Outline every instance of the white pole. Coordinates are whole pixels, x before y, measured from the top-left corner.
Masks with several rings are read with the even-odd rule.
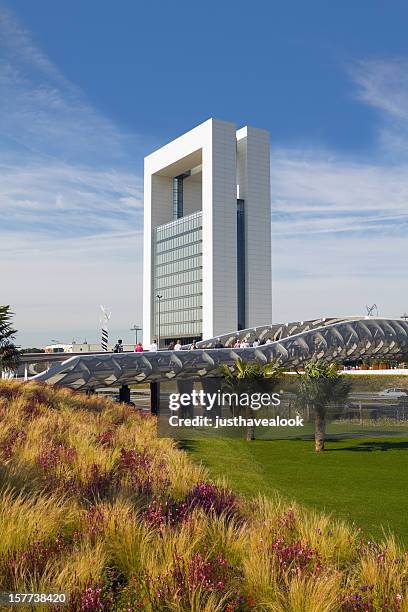
[[[101,345],[102,351],[107,352],[108,350],[108,340],[109,336],[108,329],[108,322],[112,313],[104,306],[100,305],[101,313],[100,319],[101,327]]]

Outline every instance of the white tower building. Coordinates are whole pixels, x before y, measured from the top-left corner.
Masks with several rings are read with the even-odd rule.
[[[245,127],[237,131],[233,123],[210,119],[146,157],[144,175],[144,287],[143,322],[144,346],[159,337],[161,347],[178,338],[185,342],[213,337],[219,334],[271,322],[271,227],[269,138],[267,130]]]

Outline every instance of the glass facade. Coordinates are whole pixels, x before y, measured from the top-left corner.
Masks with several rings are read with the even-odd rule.
[[[154,336],[160,335],[162,345],[166,338],[176,339],[186,337],[201,337],[202,331],[202,213],[200,211],[158,227],[154,229],[153,243],[154,251]],[[159,331],[159,308],[157,295],[162,296],[160,300],[160,334]]]

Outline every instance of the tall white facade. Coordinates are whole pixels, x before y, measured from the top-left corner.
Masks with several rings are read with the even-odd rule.
[[[270,202],[269,140],[267,131],[248,127],[236,131],[235,124],[210,119],[145,158],[144,191],[144,280],[143,329],[145,346],[159,336],[161,346],[175,339],[208,338],[233,330],[271,322],[271,247]]]

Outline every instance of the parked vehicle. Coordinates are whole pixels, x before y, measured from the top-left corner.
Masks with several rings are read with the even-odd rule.
[[[397,398],[408,397],[408,390],[400,388],[389,388],[391,389],[386,389],[380,392],[379,391],[379,396],[384,397]]]

